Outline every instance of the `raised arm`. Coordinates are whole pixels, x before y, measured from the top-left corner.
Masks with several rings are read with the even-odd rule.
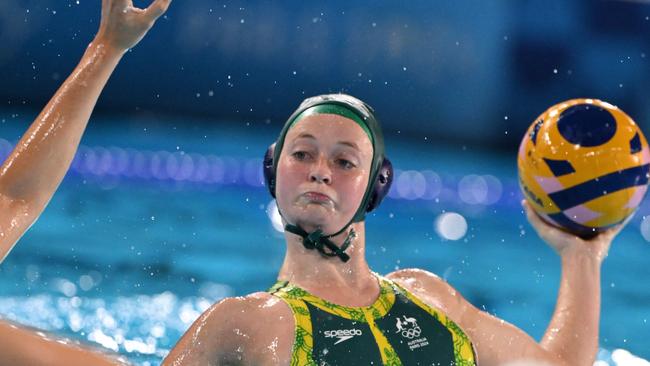
[[[137,44],[169,5],[172,0],[154,0],[147,9],[134,8],[131,0],[102,0],[102,11],[100,27],[96,36],[85,52],[80,62],[28,129],[0,169],[0,262],[4,259],[15,243],[43,211],[65,174],[73,158],[83,132],[98,98],[109,77],[126,51]]]
[[[600,315],[600,271],[602,262],[606,257],[613,238],[617,235],[624,226],[623,224],[602,233],[590,240],[586,241],[557,229],[543,222],[525,201],[524,206],[528,219],[543,240],[553,247],[561,257],[562,269],[561,281],[555,310],[551,321],[540,344],[546,349],[559,355],[571,365],[593,365],[598,351],[598,334]]]
[[[98,96],[125,51],[137,43],[169,5],[172,0],[154,0],[148,9],[136,9],[129,0],[103,0],[100,29],[77,66],[29,128],[0,169],[0,263],[16,242],[41,213],[61,181],[71,162]],[[0,320],[0,365],[104,366],[123,365],[123,360],[87,347]]]
[[[416,270],[404,270],[393,273],[391,277],[421,297],[431,305],[445,311],[449,317],[461,326],[476,347],[480,366],[501,366],[513,362],[541,363],[556,366],[593,366],[598,348],[598,334],[600,303],[600,268],[602,261],[606,256],[612,239],[621,230],[621,226],[603,233],[587,242],[544,223],[528,206],[524,204],[528,219],[542,238],[557,251],[561,258],[562,272],[560,287],[555,311],[544,337],[539,343],[520,329],[473,306],[445,281],[428,272]]]
[[[473,306],[462,295],[446,282],[434,274],[421,270],[411,270],[407,269],[391,273],[388,277],[394,280],[411,291],[431,306],[441,310],[463,330],[472,342],[477,355],[478,365],[483,366],[505,366],[512,362],[520,361],[516,365],[528,365],[577,366],[568,363],[561,359],[559,355],[545,349],[526,333],[514,326]]]

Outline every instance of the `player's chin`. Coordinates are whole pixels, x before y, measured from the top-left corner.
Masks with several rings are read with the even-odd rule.
[[[308,208],[301,211],[301,215],[298,215],[296,222],[307,231],[310,232],[319,229],[326,233],[333,231],[335,228],[339,220],[337,220],[335,215],[328,211],[321,208]]]
[[[328,225],[332,220],[331,216],[329,212],[321,208],[307,208],[302,210],[296,221],[302,223],[302,226],[308,225],[314,227],[322,228]]]

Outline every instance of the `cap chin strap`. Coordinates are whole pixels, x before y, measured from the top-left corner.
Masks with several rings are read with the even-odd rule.
[[[327,257],[338,257],[343,262],[347,262],[350,258],[350,256],[344,252],[349,246],[354,238],[356,238],[356,233],[352,227],[343,244],[340,248],[329,239],[330,238],[339,234],[349,227],[350,223],[338,232],[330,235],[324,235],[321,229],[318,229],[311,233],[307,233],[304,229],[296,225],[286,224],[284,230],[290,232],[303,238],[302,242],[305,248],[311,250],[315,249],[323,255]],[[325,251],[326,247],[329,251]]]

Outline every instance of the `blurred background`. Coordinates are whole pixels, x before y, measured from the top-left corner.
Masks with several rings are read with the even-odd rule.
[[[641,1],[494,1],[477,3],[468,1],[411,1],[401,4],[372,1],[351,2],[335,1],[319,3],[292,1],[280,3],[269,1],[203,1],[177,3],[165,18],[122,63],[98,103],[98,114],[171,115],[202,118],[206,123],[229,120],[279,126],[304,97],[329,92],[347,92],[375,105],[386,129],[451,143],[463,143],[513,151],[529,123],[550,105],[574,97],[599,98],[619,106],[645,127],[650,113],[645,87],[649,81],[648,48],[650,41],[650,7]],[[37,108],[45,103],[76,63],[97,29],[99,14],[95,1],[5,1],[0,6],[0,69],[2,106]]]
[[[431,270],[453,283],[472,303],[515,324],[539,340],[553,311],[560,267],[556,255],[538,239],[521,214],[516,176],[516,150],[526,129],[547,107],[569,98],[588,97],[605,100],[622,108],[648,133],[650,126],[650,61],[650,5],[643,1],[561,0],[531,1],[347,2],[177,0],[141,43],[125,56],[102,94],[73,167],[47,210],[0,268],[0,313],[6,318],[114,349],[140,365],[157,364],[199,313],[220,298],[261,290],[273,283],[284,254],[274,206],[261,181],[261,157],[289,115],[305,97],[330,92],[350,93],[374,106],[385,131],[388,155],[396,167],[396,181],[386,202],[368,221],[370,249],[367,259],[379,273],[414,266]],[[2,159],[77,63],[99,26],[99,0],[2,0],[0,8],[0,155]],[[613,248],[603,270],[603,312],[600,365],[649,365],[650,301],[648,254],[650,250],[650,207],[645,203]]]

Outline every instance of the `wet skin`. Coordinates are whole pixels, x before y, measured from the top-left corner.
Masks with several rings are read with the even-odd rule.
[[[502,366],[509,362],[525,360],[560,365],[592,365],[597,349],[600,285],[600,266],[612,240],[620,228],[603,234],[589,242],[566,234],[543,222],[524,204],[529,221],[544,240],[557,251],[562,261],[562,276],[556,310],[544,337],[539,343],[518,328],[474,307],[454,288],[434,274],[419,269],[405,269],[386,275],[413,293],[430,306],[442,311],[462,328],[475,346],[480,365]],[[308,230],[321,228],[326,232],[336,232],[351,219],[362,198],[367,183],[372,153],[370,142],[357,124],[336,115],[317,115],[299,123],[287,135],[287,141],[280,157],[276,189],[278,206],[289,222],[298,222]],[[290,365],[295,323],[290,308],[282,301],[263,291],[243,297],[228,298],[214,305],[197,319],[164,361],[164,365],[212,364],[217,365]],[[365,227],[363,221],[352,225],[358,236],[348,250],[351,260],[344,263],[335,258],[326,258],[314,251],[303,248],[300,237],[285,232],[287,253],[277,279],[288,281],[327,301],[344,306],[366,306],[372,304],[379,295],[379,286],[365,259]],[[341,141],[355,141],[357,156],[343,154],[349,146],[341,150]],[[331,239],[340,246],[345,237],[345,232]]]
[[[373,151],[372,144],[369,138],[360,126],[345,117],[331,114],[319,114],[306,117],[298,122],[287,134],[277,169],[277,182],[276,187],[277,203],[288,222],[297,223],[309,232],[321,227],[324,233],[333,233],[338,231],[349,222],[360,205],[368,183]]]
[[[155,0],[145,9],[136,8],[130,0],[102,0],[102,13],[100,27],[96,36],[87,49],[78,65],[31,125],[0,169],[0,262],[5,258],[18,240],[34,222],[45,208],[67,171],[100,93],[113,71],[127,50],[137,44],[168,7],[172,0]],[[0,321],[0,365],[109,365],[124,364],[123,360],[73,342],[7,322]]]

